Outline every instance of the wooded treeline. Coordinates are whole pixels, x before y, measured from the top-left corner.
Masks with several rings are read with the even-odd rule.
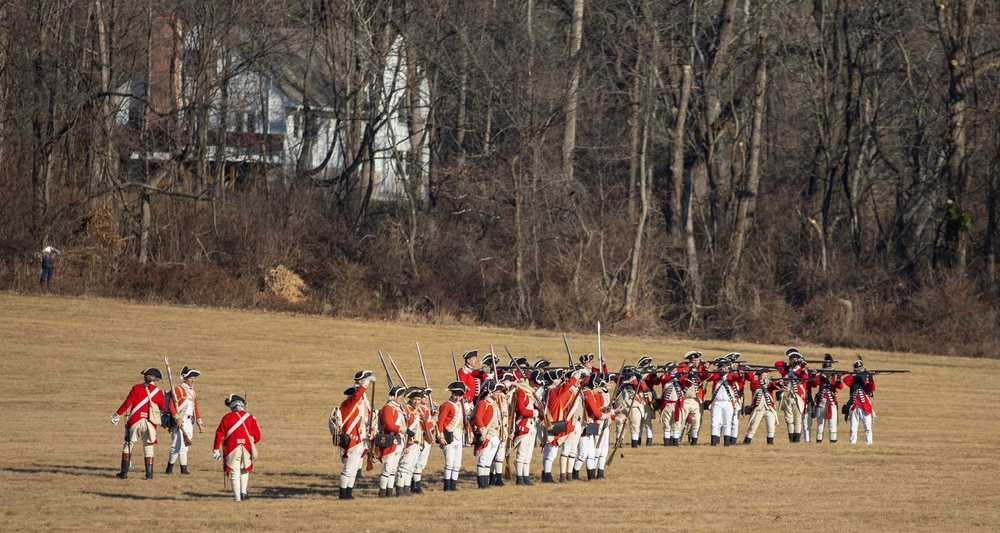
[[[64,292],[218,305],[285,308],[352,316],[381,316],[583,330],[600,320],[611,330],[787,343],[792,341],[992,356],[1000,344],[997,256],[1000,171],[1000,3],[979,0],[213,0],[45,0],[0,1],[0,287],[34,291],[38,249],[49,243],[61,249],[55,289]],[[332,110],[352,133],[345,169],[333,179],[317,179],[314,169],[281,170],[281,186],[234,187],[207,155],[212,98],[237,71],[280,60],[284,43],[275,35],[295,35],[337,80]],[[429,114],[405,109],[411,145],[431,148],[428,167],[406,161],[405,193],[397,202],[374,201],[364,169],[370,132],[386,120],[367,99],[381,80],[389,47],[402,36],[412,103],[426,86]],[[184,56],[185,76],[197,84],[182,105],[144,117],[142,133],[124,131],[115,123],[114,95],[139,72],[154,71],[150,49],[166,14],[202,43],[195,57]],[[262,291],[269,268],[284,265],[306,280],[308,302],[291,305]],[[142,143],[156,120],[171,149],[166,165],[136,165],[123,147]],[[243,62],[229,65],[217,42],[238,48]]]

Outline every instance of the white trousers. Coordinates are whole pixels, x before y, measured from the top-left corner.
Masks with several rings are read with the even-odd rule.
[[[340,475],[339,484],[339,488],[353,488],[356,478],[357,473],[361,468],[363,456],[365,449],[364,444],[358,444],[348,449],[346,458],[341,457],[344,467]]]
[[[827,400],[822,400],[816,409],[817,428],[816,431],[816,442],[822,442],[824,435],[824,431],[828,426],[829,430],[829,440],[834,443],[837,439],[837,430],[838,426],[837,419],[839,415],[838,409],[836,404],[832,405],[833,414],[832,418],[826,419],[826,404]]]
[[[445,464],[444,469],[444,479],[458,480],[462,462],[462,455],[464,443],[464,433],[460,430],[454,431],[454,438],[451,444],[441,446],[443,452]]]
[[[579,440],[577,451],[576,459],[573,465],[573,470],[580,470],[585,463],[588,470],[596,468],[596,461],[597,459],[595,442],[598,436],[586,436],[582,435]]]
[[[386,489],[392,487],[398,471],[399,464],[403,454],[403,448],[401,444],[397,444],[395,450],[391,453],[382,457],[383,468],[379,480],[380,489]]]
[[[859,421],[863,426],[866,440],[866,444],[871,445],[873,440],[871,427],[873,415],[865,412],[863,409],[856,408],[851,410],[850,415],[850,443],[855,444],[857,440],[857,436]]]
[[[712,437],[727,436],[731,436],[730,434],[734,408],[732,402],[720,400],[712,402],[710,410],[710,433]]]
[[[416,464],[413,470],[413,479],[416,481],[420,481],[422,476],[422,472],[425,468],[428,462],[430,453],[432,446],[429,442],[424,442],[421,447]]]
[[[533,456],[534,446],[536,435],[534,431],[529,431],[528,433],[515,437],[513,441],[513,448],[516,476],[530,476],[530,464]]]
[[[500,440],[498,436],[490,436],[486,442],[486,447],[476,452],[477,462],[477,476],[489,475],[493,466],[500,444]]]
[[[169,458],[169,463],[174,464],[179,456],[181,465],[187,465],[187,459],[189,448],[184,442],[182,431],[187,435],[189,440],[193,440],[193,424],[190,418],[185,417],[179,425],[171,429],[171,446]]]

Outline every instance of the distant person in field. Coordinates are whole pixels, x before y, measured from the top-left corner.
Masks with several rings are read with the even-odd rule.
[[[468,391],[463,397],[466,404],[466,408],[467,416],[471,417],[474,408],[474,404],[480,383],[489,377],[488,373],[482,370],[477,363],[478,350],[471,350],[462,355],[465,363],[458,371],[458,377],[466,386]]]
[[[133,386],[122,404],[111,417],[112,424],[117,426],[121,415],[126,415],[124,443],[122,450],[121,471],[115,476],[126,480],[130,467],[131,456],[135,445],[141,441],[145,463],[145,479],[153,479],[154,446],[157,442],[156,433],[157,425],[160,421],[160,413],[165,407],[165,395],[156,385],[156,381],[162,380],[162,374],[159,369],[150,367],[142,370],[143,382]]]
[[[679,381],[683,389],[684,401],[681,416],[684,426],[688,428],[688,436],[690,445],[697,445],[700,431],[702,416],[702,408],[704,396],[704,390],[701,385],[704,379],[701,373],[707,370],[701,360],[702,351],[690,351],[683,357],[688,366],[683,372]]]
[[[378,429],[379,433],[385,441],[377,444],[380,459],[383,464],[383,468],[379,479],[379,498],[391,497],[394,486],[400,460],[402,456],[408,429],[408,423],[402,406],[405,388],[400,386],[395,386],[390,389],[387,402],[379,412],[379,419]]]
[[[248,499],[248,484],[249,474],[253,469],[253,462],[257,457],[256,443],[260,441],[261,435],[256,419],[245,410],[247,403],[245,399],[232,393],[223,403],[232,411],[224,415],[216,431],[213,449],[213,459],[224,459],[224,471],[229,473],[235,501],[239,502]]]
[[[516,485],[533,485],[530,479],[530,465],[535,445],[537,422],[540,413],[537,407],[541,404],[536,394],[540,386],[542,370],[538,369],[529,371],[527,379],[516,382],[512,398],[512,409],[515,419],[514,433],[511,453],[513,454],[516,473]]]
[[[421,444],[421,448],[415,465],[414,465],[410,491],[414,494],[422,494],[422,473],[428,462],[431,450],[433,446],[437,441],[436,434],[436,428],[437,414],[434,407],[430,402],[431,388],[425,388],[419,403],[416,408],[419,412],[426,435]]]
[[[660,384],[660,377],[653,367],[653,361],[652,357],[646,356],[641,356],[636,365],[641,372],[646,372],[642,379],[643,387],[640,387],[641,395],[640,394],[641,402],[637,399],[641,412],[640,436],[639,437],[641,445],[642,434],[645,433],[645,445],[651,447],[654,433],[653,427],[655,421],[658,417],[656,412],[657,408],[657,401],[655,393],[655,386]]]
[[[188,436],[188,441],[193,440],[193,425],[197,424],[199,433],[204,433],[203,424],[200,413],[197,395],[194,389],[194,385],[201,372],[185,365],[181,370],[182,383],[175,387],[172,393],[176,399],[176,408],[174,401],[168,401],[168,408],[174,423],[170,429],[171,435],[171,447],[165,474],[172,474],[174,465],[179,459],[181,475],[188,475],[188,457],[189,445],[185,444],[184,435]]]
[[[826,353],[822,367],[813,383],[819,388],[815,398],[815,416],[817,420],[817,428],[815,441],[819,443],[823,441],[825,429],[829,427],[829,440],[832,444],[837,442],[838,395],[837,391],[844,387],[839,375],[831,372],[833,365],[833,357]]]
[[[49,286],[53,277],[55,265],[55,256],[62,254],[59,250],[51,246],[46,246],[41,253],[41,267],[40,286]]]
[[[843,384],[850,388],[850,398],[846,407],[847,413],[846,418],[850,424],[850,443],[855,444],[857,440],[858,424],[863,425],[867,445],[871,445],[873,441],[872,430],[872,421],[874,414],[871,399],[876,388],[875,382],[872,375],[867,373],[861,358],[853,363],[854,373],[846,375],[843,379]]]
[[[454,381],[447,386],[450,396],[449,400],[440,406],[437,418],[438,443],[442,449],[444,457],[444,491],[456,491],[462,460],[462,453],[466,437],[465,433],[466,421],[464,413],[465,406],[464,397],[468,391],[468,387],[461,381]]]
[[[796,443],[801,442],[803,430],[803,413],[805,412],[806,392],[804,384],[809,378],[805,365],[799,352],[794,349],[789,349],[786,353],[788,361],[778,361],[774,364],[782,378],[787,380],[784,385],[779,403],[779,407],[784,416],[790,443]]]
[[[500,445],[503,430],[503,415],[499,404],[503,389],[502,385],[492,379],[487,379],[481,384],[482,392],[481,397],[476,406],[473,426],[477,437],[474,454],[477,459],[477,483],[479,489],[488,489],[492,485],[497,485],[496,476],[493,472],[493,465]]]
[[[341,457],[344,467],[339,479],[339,499],[354,499],[353,490],[357,475],[361,468],[362,460],[371,440],[371,432],[370,419],[373,415],[371,405],[366,393],[377,380],[370,370],[360,370],[354,376],[355,384],[343,392],[347,398],[331,413],[331,432],[334,433],[335,444],[342,449]]]
[[[426,429],[419,406],[424,395],[423,388],[419,387],[411,387],[405,390],[404,395],[406,402],[403,406],[403,411],[407,426],[405,432],[407,436],[405,440],[396,478],[396,496],[411,496],[414,469],[419,458],[423,442],[426,438]]]

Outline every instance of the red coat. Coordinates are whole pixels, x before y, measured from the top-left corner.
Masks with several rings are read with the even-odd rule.
[[[819,388],[815,401],[817,406],[821,405],[824,400],[826,400],[826,408],[823,416],[827,419],[831,419],[835,416],[837,416],[836,409],[838,402],[837,390],[843,389],[843,383],[839,377],[825,378],[821,375],[817,375],[813,383]]]
[[[843,379],[843,383],[851,388],[851,392],[852,396],[848,405],[850,410],[861,409],[868,414],[872,414],[872,406],[870,397],[874,392],[876,387],[873,379],[869,378],[865,378],[860,383],[856,383],[856,374],[848,374]]]
[[[379,428],[382,433],[393,434],[404,433],[408,424],[404,414],[403,408],[393,402],[389,402],[378,412]],[[387,448],[376,448],[379,452],[379,459],[395,452],[398,446],[394,438],[393,443]]]
[[[349,449],[362,444],[365,436],[369,430],[368,426],[371,408],[366,399],[365,394],[366,390],[364,386],[359,385],[353,394],[344,400],[339,408],[343,421],[342,433],[350,435],[350,441],[348,447],[343,450],[343,457],[347,458],[347,452]]]
[[[762,387],[762,383],[753,375],[747,376],[751,386],[751,394],[752,398],[751,409],[756,409],[761,402],[765,402],[768,407],[775,407],[774,399],[772,395],[772,392],[781,388],[782,387],[773,381],[769,381],[763,394],[758,395],[757,391]]]
[[[456,417],[461,418],[462,414],[459,409],[457,409],[454,403],[450,401],[445,401],[439,408],[437,423],[437,431],[442,435],[446,432],[448,427]],[[459,426],[464,428],[464,423]]]
[[[201,419],[197,395],[192,387],[190,395],[189,395],[187,386],[179,385],[173,389],[174,398],[176,398],[177,408],[172,401],[167,402],[167,407],[171,415],[176,417],[178,413],[178,409],[185,410],[187,402],[193,402],[193,410],[191,413],[196,421]]]
[[[476,381],[482,381],[488,378],[489,374],[479,369],[474,369],[466,365],[465,365],[458,370],[458,377],[468,388],[468,392],[463,395],[463,398],[470,403],[475,400],[475,393],[477,390]]]
[[[572,425],[572,421],[567,419],[568,410],[572,408],[571,403],[576,395],[572,392],[572,387],[579,385],[576,377],[570,377],[570,378],[554,388],[549,389],[545,407],[548,415],[548,419],[550,423],[561,421],[566,421],[566,432],[555,434],[549,433],[547,435],[549,442],[553,444],[558,444],[560,440],[574,430],[575,426]]]
[[[247,452],[251,454],[251,442],[256,443],[260,441],[261,435],[255,418],[244,410],[239,410],[234,412],[226,413],[217,429],[213,449],[217,450],[221,448],[223,457],[227,456],[233,451],[242,446]],[[231,471],[230,466],[224,465],[225,471]],[[252,470],[252,464],[247,470]],[[239,422],[244,419],[242,423]]]
[[[805,402],[807,400],[806,385],[809,379],[808,372],[804,366],[800,365],[791,368],[783,361],[777,361],[774,366],[778,367],[778,371],[781,377],[796,377],[804,380],[796,382],[796,386],[793,393]]]
[[[151,382],[147,384],[142,383],[134,385],[124,401],[115,413],[119,416],[123,416],[128,410],[129,414],[126,420],[126,429],[143,419],[149,420],[155,427],[159,425],[161,421],[150,419],[149,414],[149,406],[150,400],[162,410],[166,408],[163,391],[157,388],[155,384]]]
[[[588,422],[595,423],[603,419],[606,414],[601,410],[605,407],[604,402],[604,396],[600,394],[596,394],[594,390],[588,388],[583,391],[583,401]]]
[[[517,436],[528,434],[534,426],[534,421],[539,414],[530,393],[519,387],[514,391],[514,408],[516,429],[514,434]]]
[[[499,409],[493,401],[484,399],[477,403],[473,418],[473,422],[476,432],[481,437],[476,440],[475,451],[478,452],[487,447],[488,441],[486,437],[486,429],[492,424],[502,423],[497,420],[500,414]]]

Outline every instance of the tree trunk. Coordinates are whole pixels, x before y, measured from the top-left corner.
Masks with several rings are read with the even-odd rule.
[[[571,182],[574,178],[574,154],[576,143],[577,115],[579,96],[579,88],[581,75],[580,52],[583,35],[583,20],[584,0],[574,0],[572,18],[570,52],[570,83],[567,93],[565,109],[566,122],[563,143],[563,168],[564,176]]]

